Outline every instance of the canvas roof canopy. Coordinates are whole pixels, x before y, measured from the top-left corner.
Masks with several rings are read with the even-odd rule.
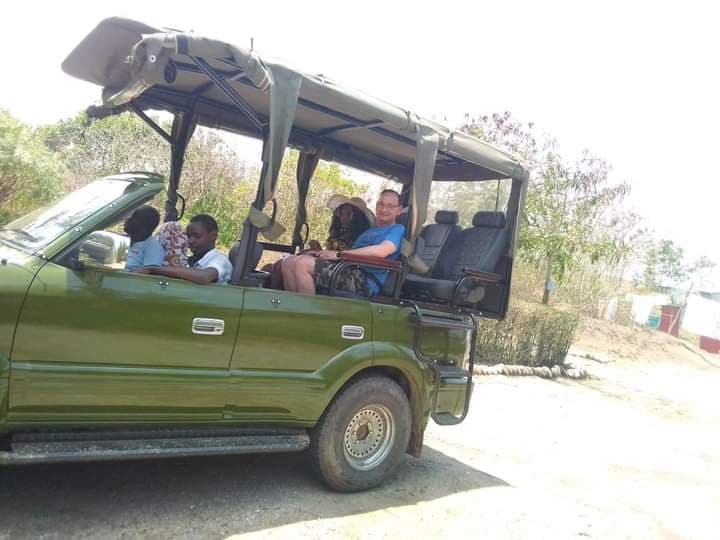
[[[396,180],[408,186],[411,217],[408,238],[412,243],[424,221],[432,181],[472,181],[510,178],[520,183],[527,179],[527,172],[515,158],[475,138],[421,117],[409,111],[340,85],[324,76],[307,74],[280,62],[259,56],[256,52],[190,33],[157,28],[130,19],[110,18],[101,22],[67,57],[62,66],[66,73],[102,87],[103,106],[114,113],[129,108],[142,115],[144,110],[166,110],[187,121],[174,123],[172,136],[163,135],[174,145],[184,147],[197,124],[263,139],[263,165],[258,196],[250,210],[249,221],[268,235],[274,220],[263,213],[264,206],[272,200],[283,155],[287,146],[298,148],[306,157],[298,170],[298,187],[302,195],[320,157]],[[182,168],[182,156],[174,152],[170,183],[177,182]],[[304,209],[298,209],[299,220]]]
[[[208,78],[192,59],[201,58],[237,92],[264,125],[270,116],[270,87],[277,71],[284,69],[299,77],[300,89],[290,144],[300,147],[322,143],[328,159],[405,182],[411,180],[415,156],[415,144],[418,125],[425,125],[438,134],[440,141],[434,180],[477,180],[501,178],[524,178],[525,172],[516,159],[477,139],[422,118],[404,109],[342,86],[323,76],[306,74],[279,63],[260,57],[253,52],[222,42],[186,33],[162,30],[129,19],[111,18],[103,21],[74,49],[61,66],[69,75],[103,86],[103,103],[113,108],[134,100],[143,108],[157,108],[165,110],[184,110],[194,107],[200,124],[259,137],[262,129],[243,113],[218,86],[209,83]]]

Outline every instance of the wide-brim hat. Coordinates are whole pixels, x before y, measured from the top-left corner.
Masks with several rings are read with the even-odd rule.
[[[356,208],[365,214],[371,226],[375,226],[375,215],[367,206],[364,200],[358,197],[352,197],[350,198],[340,194],[335,194],[329,198],[326,205],[328,209],[334,212],[336,209],[344,204],[348,204]]]

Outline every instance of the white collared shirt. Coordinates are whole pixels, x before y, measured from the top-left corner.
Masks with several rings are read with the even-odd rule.
[[[217,283],[228,283],[232,275],[233,268],[228,257],[215,248],[208,252],[199,260],[193,265],[193,268],[202,269],[212,268],[216,269],[218,276]]]

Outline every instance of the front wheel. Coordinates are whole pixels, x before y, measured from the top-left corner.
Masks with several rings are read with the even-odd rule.
[[[378,486],[401,461],[407,448],[411,429],[411,414],[407,396],[397,383],[385,377],[377,376],[363,377],[352,383],[335,398],[323,415],[312,433],[310,451],[313,467],[330,487],[339,491],[358,491]]]

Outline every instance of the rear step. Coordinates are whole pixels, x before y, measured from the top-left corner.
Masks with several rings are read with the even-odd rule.
[[[269,429],[233,428],[229,429],[195,429],[76,432],[19,433],[11,437],[9,451],[0,451],[0,464],[17,464],[130,459],[170,457],[183,457],[203,455],[228,455],[304,451],[309,445],[309,435],[305,429]]]
[[[416,357],[431,368],[434,373],[434,386],[433,401],[431,407],[431,416],[438,425],[456,425],[462,422],[468,413],[472,394],[473,384],[472,374],[474,370],[474,364],[477,346],[478,328],[478,319],[472,311],[459,311],[464,316],[462,320],[423,313],[419,306],[413,302],[405,300],[402,303],[414,309],[408,318],[415,326],[415,334],[413,347]],[[454,366],[440,366],[437,362],[423,354],[421,346],[422,329],[428,327],[438,327],[464,330],[470,333],[470,343],[468,371]],[[436,413],[437,403],[441,380],[451,378],[466,378],[465,400],[462,412],[458,417],[448,413]],[[465,322],[465,316],[470,319],[470,323]]]
[[[461,320],[445,317],[435,315],[421,314],[419,320],[417,313],[411,313],[409,317],[411,322],[417,323],[420,320],[423,327],[447,328],[452,329],[473,330],[474,326]]]
[[[440,379],[441,383],[453,379],[457,379],[464,380],[466,384],[472,385],[472,378],[469,371],[455,366],[447,366],[439,365],[438,368],[440,375]],[[457,417],[449,413],[439,413],[435,412],[432,416],[433,420],[439,425],[445,426],[450,425],[455,425],[461,422],[464,417]],[[467,414],[467,405],[466,403],[464,414]],[[466,386],[466,392],[468,391]]]
[[[456,378],[460,379],[464,379],[470,376],[470,374],[468,370],[455,366],[440,365],[438,366],[441,377],[441,381],[444,380]]]

